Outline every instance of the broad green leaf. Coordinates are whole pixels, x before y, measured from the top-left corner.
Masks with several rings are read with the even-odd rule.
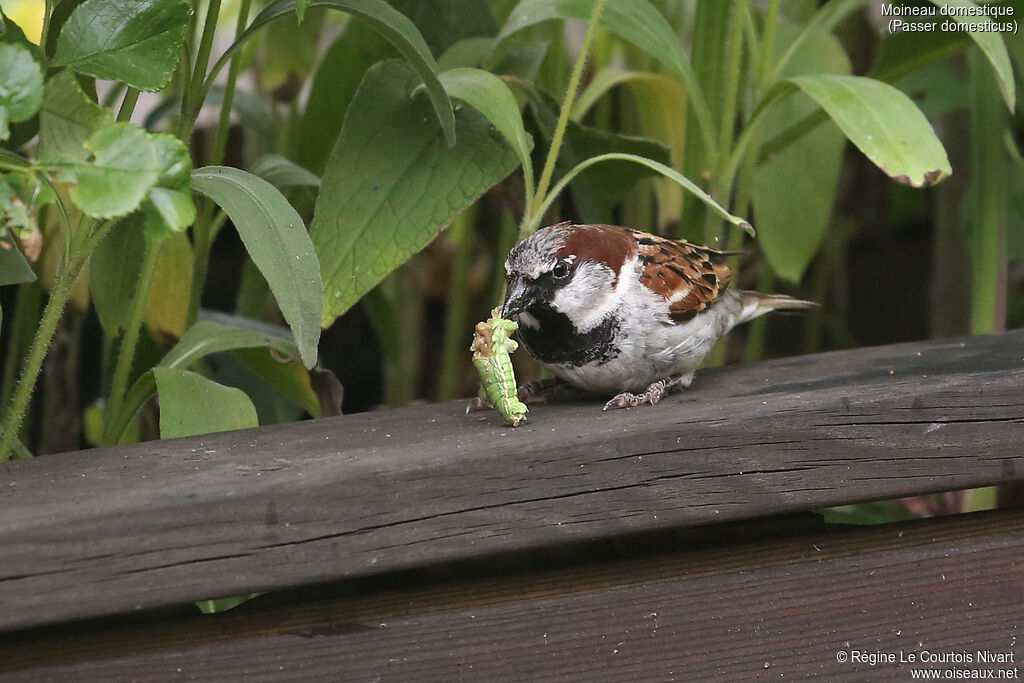
[[[284,20],[270,23],[261,39],[260,50],[260,67],[257,72],[261,92],[274,93],[276,99],[277,95],[294,93],[304,83],[315,67],[319,56],[317,46],[325,12],[316,10],[305,20],[298,22]],[[296,2],[297,12],[300,4]]]
[[[234,353],[246,367],[281,395],[292,401],[314,417],[321,417],[321,408],[319,400],[312,387],[309,373],[298,361],[282,362],[274,358],[267,349],[238,349]]]
[[[384,58],[399,56],[393,46],[365,22],[350,21],[341,36],[337,38],[324,55],[314,75],[306,108],[296,122],[295,132],[291,137],[294,146],[291,157],[303,167],[321,175],[331,150],[338,136],[351,100],[367,69]]]
[[[457,41],[472,37],[493,37],[498,33],[499,28],[491,11],[488,0],[390,0],[390,4],[398,11],[407,17],[416,25],[433,54],[440,55]]]
[[[320,187],[321,183],[320,178],[314,174],[284,157],[276,154],[268,154],[254,162],[250,170],[253,174],[259,176],[279,189],[298,186]]]
[[[712,134],[715,130],[705,98],[678,35],[657,8],[647,0],[612,0],[606,4],[600,20],[601,26],[636,46],[673,70],[685,86],[708,149],[714,149]],[[510,14],[498,37],[500,41],[529,26],[552,19],[569,19],[588,20],[593,6],[593,0],[522,0]]]
[[[302,219],[274,186],[257,176],[230,167],[206,167],[192,172],[192,188],[220,205],[232,220],[252,260],[266,279],[284,318],[291,328],[306,368],[315,366],[323,305],[320,265]]]
[[[342,130],[325,172],[310,232],[324,271],[324,326],[328,326],[391,271],[429,243],[461,210],[517,167],[516,155],[480,113],[464,107],[457,113],[457,144],[449,150],[430,121],[426,102],[408,97],[419,84],[419,76],[403,62],[391,60],[374,65],[367,73],[352,102]]]
[[[344,11],[366,22],[389,41],[417,72],[425,85],[430,100],[449,146],[454,145],[454,115],[451,103],[438,80],[436,62],[418,29],[409,19],[382,0],[310,0],[307,7],[323,7]],[[246,31],[223,54],[213,67],[206,83],[207,88],[235,51],[256,31],[270,21],[291,14],[295,8],[295,0],[275,0],[256,16]]]
[[[532,142],[525,131],[521,114],[514,95],[507,85],[498,77],[488,72],[473,68],[456,68],[441,74],[440,79],[450,97],[462,100],[475,108],[486,117],[505,138],[518,155],[523,169],[527,196],[530,197],[534,186],[532,162],[530,156]]]
[[[0,286],[32,282],[36,280],[36,275],[17,246],[12,241],[6,231],[0,231]]]
[[[192,246],[187,236],[183,233],[175,233],[159,245],[159,250],[153,283],[146,303],[145,316],[146,325],[153,338],[163,344],[168,344],[182,337],[185,331],[192,280],[192,272],[194,257]]]
[[[241,390],[221,385],[193,372],[161,367],[156,367],[153,371],[160,400],[160,438],[165,439],[249,428],[258,426],[256,411],[251,401]]]
[[[908,97],[892,86],[864,77],[824,74],[815,74],[788,79],[818,103],[848,137],[869,159],[897,181],[918,188],[934,185],[950,174],[951,170],[945,151],[926,118]]]
[[[38,110],[42,100],[43,88],[43,75],[40,67],[26,48],[16,44],[0,44],[0,141],[6,140],[10,136],[9,124],[31,118]]]
[[[196,209],[190,189],[191,159],[186,146],[177,138],[168,134],[150,135],[150,140],[158,156],[160,175],[155,186],[150,191],[142,207],[146,217],[144,235],[148,242],[155,244],[183,231],[195,221]]]
[[[181,0],[87,0],[74,10],[60,32],[52,66],[67,66],[75,71],[104,79],[120,81],[140,90],[159,91],[167,85],[176,68],[191,9],[189,4]]]
[[[1001,93],[1009,111],[1014,112],[1016,102],[1014,76],[1007,50],[1000,33],[983,30],[969,30],[972,24],[976,26],[987,18],[986,17],[972,16],[955,16],[948,18],[952,21],[958,23],[981,50],[992,67]],[[939,8],[973,8],[977,10],[980,6],[971,0],[929,0]],[[994,21],[1005,22],[1007,18],[999,18]],[[945,16],[940,16],[939,20],[946,20]]]
[[[114,122],[113,110],[97,105],[82,91],[72,71],[64,70],[46,81],[40,112],[39,155],[43,158],[50,156],[62,156],[84,161],[89,155],[83,144],[95,131]]]
[[[469,37],[456,42],[449,46],[438,58],[439,69],[445,71],[461,67],[472,67],[477,68],[483,66],[494,51],[496,40],[490,37]],[[495,73],[507,73],[503,71],[495,71]]]
[[[140,128],[127,123],[115,123],[98,130],[88,138],[84,147],[94,155],[92,163],[77,163],[66,167],[78,183],[70,189],[70,195],[75,204],[87,214],[96,218],[110,218],[126,215],[137,208],[161,175],[161,161],[157,147],[153,143],[150,135]]]
[[[832,213],[845,141],[843,134],[834,124],[828,122],[786,147],[756,169],[753,180],[753,205],[759,232],[759,241],[773,270],[786,279],[798,282],[825,237]],[[818,30],[808,35],[783,71],[784,76],[826,72],[848,74],[852,68],[842,46],[832,34]],[[815,103],[804,94],[796,94],[767,112],[762,123],[762,135],[770,137],[816,109]],[[798,31],[798,26],[785,23],[778,25],[777,42],[780,48],[789,44]]]
[[[97,315],[104,330],[108,336],[115,338],[121,335],[129,322],[133,297],[139,278],[146,247],[142,232],[144,218],[142,214],[134,214],[115,225],[108,236],[100,242],[90,258],[89,279],[90,292]]]
[[[186,369],[210,354],[244,348],[270,347],[286,358],[298,352],[294,342],[267,326],[250,321],[246,328],[239,326],[238,320],[229,316],[216,316],[216,319],[201,319],[189,328],[178,342],[164,357],[157,366],[166,368]],[[111,427],[112,433],[120,436],[128,426],[133,417],[143,405],[157,391],[153,371],[149,370],[138,378],[127,393],[121,415],[106,416],[113,421]]]

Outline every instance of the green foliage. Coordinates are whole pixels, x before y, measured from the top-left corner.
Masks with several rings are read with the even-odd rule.
[[[268,182],[254,175],[228,167],[205,167],[192,173],[192,188],[220,205],[235,224],[251,258],[269,284],[284,317],[294,332],[298,349],[307,368],[311,368],[316,364],[322,309],[320,266],[302,219],[282,195]]]
[[[172,438],[254,427],[258,425],[256,411],[250,399],[239,389],[223,386],[196,373],[164,367],[158,367],[153,370],[155,382],[160,396],[160,438]]]
[[[325,275],[323,325],[329,325],[396,267],[422,248],[464,208],[515,168],[517,156],[480,113],[463,107],[456,116],[456,146],[449,149],[428,118],[427,103],[410,96],[419,83],[417,74],[402,62],[384,61],[370,69],[353,99],[344,126],[325,171],[310,232]]]
[[[12,453],[49,342],[79,277],[90,264],[88,294],[79,286],[76,303],[95,307],[114,366],[105,412],[89,417],[95,441],[111,444],[143,434],[134,416],[158,393],[163,437],[320,414],[320,403],[308,370],[316,363],[321,329],[362,300],[380,335],[393,396],[412,397],[425,359],[422,327],[445,329],[443,395],[464,390],[470,309],[490,309],[501,289],[501,262],[513,239],[557,218],[619,222],[741,249],[751,214],[758,225],[765,283],[777,275],[803,287],[821,253],[840,264],[844,247],[833,216],[847,139],[887,175],[914,187],[930,187],[954,171],[932,126],[938,116],[969,109],[974,157],[965,226],[970,248],[975,331],[999,329],[1010,261],[1022,258],[1020,155],[1011,131],[1016,102],[1014,65],[1024,63],[1020,38],[982,31],[884,35],[868,77],[854,76],[843,46],[859,39],[844,21],[869,0],[817,3],[609,0],[273,0],[249,20],[249,1],[238,18],[219,16],[221,4],[165,0],[68,0],[48,4],[41,47],[0,14],[0,285],[41,281],[51,291],[40,320],[31,321],[39,306],[7,317],[18,322],[5,366],[24,368],[16,390],[13,370],[5,373],[6,412],[0,430],[0,460]],[[200,307],[214,242],[223,228],[238,232],[247,258],[236,314],[213,320]],[[422,289],[449,287],[445,325],[426,326]],[[202,106],[233,109],[242,134],[228,141],[229,111],[192,143]],[[139,90],[158,92],[162,104],[133,118]],[[427,256],[416,256],[456,219],[459,228]],[[966,51],[971,72],[964,78],[945,59]],[[587,22],[582,41],[565,39],[568,20]],[[750,269],[736,269],[736,286],[752,286]],[[970,0],[929,0],[933,6],[974,6]]]
[[[120,81],[139,90],[159,91],[167,85],[176,67],[190,12],[190,5],[182,0],[87,0],[75,8],[61,30],[52,66],[66,66],[77,72],[105,79]]]
[[[952,172],[944,149],[927,120],[909,98],[894,87],[868,78],[825,74],[815,74],[787,79],[812,98],[828,113],[852,142],[881,169],[899,182],[916,187],[927,187],[940,181]]]
[[[0,44],[0,141],[6,140],[10,134],[8,124],[26,120],[35,114],[39,108],[42,99],[43,85],[43,76],[39,66],[25,47],[15,44]]]

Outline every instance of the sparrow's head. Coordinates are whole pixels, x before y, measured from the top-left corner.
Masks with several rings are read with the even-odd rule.
[[[634,248],[630,239],[622,232],[606,230],[606,226],[595,226],[561,223],[537,231],[514,247],[506,260],[507,293],[502,315],[507,318],[517,318],[521,324],[536,328],[538,312],[545,308],[564,315],[572,322],[577,331],[586,331],[601,321],[613,306],[617,283],[622,266],[633,254]]]

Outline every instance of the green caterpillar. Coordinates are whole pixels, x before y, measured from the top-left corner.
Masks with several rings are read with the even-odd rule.
[[[510,353],[515,351],[519,345],[509,337],[517,328],[517,324],[513,321],[500,317],[500,308],[495,308],[488,320],[477,324],[471,350],[473,354],[472,360],[481,378],[482,387],[487,399],[494,404],[508,425],[515,427],[526,421],[527,406],[518,399],[516,383]]]

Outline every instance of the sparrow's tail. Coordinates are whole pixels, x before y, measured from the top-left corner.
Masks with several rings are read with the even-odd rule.
[[[735,324],[746,322],[773,310],[802,309],[817,307],[818,303],[793,298],[785,295],[771,294],[763,294],[755,291],[743,290],[736,290],[741,304],[741,309]]]

